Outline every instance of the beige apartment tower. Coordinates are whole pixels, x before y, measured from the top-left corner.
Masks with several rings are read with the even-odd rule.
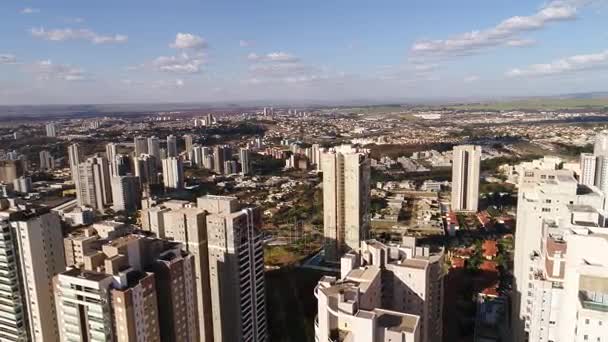
[[[459,146],[455,146],[453,150],[452,177],[452,196],[451,205],[453,211],[462,211],[477,212],[478,208],[480,171],[481,151],[481,147],[473,145],[463,145]]]
[[[59,337],[52,283],[53,276],[65,270],[65,263],[63,249],[62,231],[59,217],[56,213],[32,214],[26,214],[21,218],[16,219],[11,222],[15,234],[19,258],[19,266],[27,317],[29,324],[30,336],[33,341],[58,341]]]
[[[325,260],[332,262],[337,262],[343,253],[360,247],[360,242],[368,237],[369,231],[370,177],[370,162],[367,151],[346,145],[336,147],[321,155],[321,160],[323,175],[323,200],[325,251]]]
[[[211,299],[213,318],[214,341],[244,341],[257,342],[268,341],[267,332],[265,294],[263,250],[262,238],[259,231],[261,216],[257,208],[250,208],[238,210],[237,199],[233,197],[213,196],[207,196],[197,199],[198,208],[207,211],[207,221]]]

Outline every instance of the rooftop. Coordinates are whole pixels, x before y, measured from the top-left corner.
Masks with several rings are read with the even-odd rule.
[[[419,319],[418,316],[396,312],[387,310],[379,309],[375,309],[374,311],[377,315],[377,325],[386,328],[392,331],[403,331],[413,333],[417,327]]]

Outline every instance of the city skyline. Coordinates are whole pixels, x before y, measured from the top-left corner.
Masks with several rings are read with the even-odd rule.
[[[249,101],[351,101],[357,99],[371,101],[549,95],[602,90],[607,76],[594,72],[608,65],[608,53],[602,42],[606,40],[605,1],[562,0],[543,2],[518,1],[503,5],[474,1],[463,4],[414,1],[406,4],[395,2],[380,5],[355,2],[290,4],[274,1],[252,4],[238,2],[203,4],[189,1],[176,8],[171,4],[131,2],[127,5],[113,1],[94,7],[63,0],[52,5],[39,1],[5,3],[1,5],[0,48],[0,105],[17,104],[122,103]],[[592,40],[579,37],[599,37]]]

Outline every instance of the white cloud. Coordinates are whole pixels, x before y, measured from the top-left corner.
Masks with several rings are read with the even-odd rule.
[[[514,40],[507,41],[506,44],[507,46],[516,47],[526,47],[535,45],[537,43],[536,40],[530,39],[512,39]]]
[[[460,34],[448,39],[432,40],[422,40],[415,43],[411,48],[411,52],[416,55],[433,56],[453,56],[470,55],[486,48],[494,47],[503,45],[518,46],[522,46],[521,43],[528,40],[517,38],[520,34],[531,31],[541,29],[551,23],[575,19],[580,4],[575,0],[569,1],[555,1],[551,2],[532,15],[528,16],[515,16],[505,20],[493,27],[482,30],[477,30]]]
[[[290,63],[294,63],[299,62],[299,58],[291,54],[283,52],[272,52],[265,55],[259,55],[255,53],[250,53],[247,58],[251,61],[260,62],[269,62]]]
[[[95,44],[125,43],[129,38],[125,35],[120,34],[110,35],[101,35],[89,29],[74,29],[70,28],[58,29],[52,29],[48,30],[42,27],[38,28],[34,28],[30,29],[31,36],[51,41],[81,40],[89,41]]]
[[[16,63],[16,56],[15,56],[11,54],[0,54],[0,65],[3,64],[12,64]]]
[[[475,82],[480,80],[479,76],[473,75],[463,78],[465,83],[470,83]]]
[[[250,40],[240,40],[239,42],[239,46],[242,47],[252,47],[250,46],[254,45],[254,41]]]
[[[87,78],[85,71],[81,68],[63,64],[54,64],[50,59],[36,62],[28,67],[29,71],[36,75],[39,80],[52,80],[75,81],[79,81],[86,80]]]
[[[173,89],[181,88],[185,86],[185,82],[181,79],[169,80],[165,80],[145,81],[128,79],[124,79],[119,82],[125,85],[130,87],[143,88],[157,89],[161,88],[168,89],[174,88]]]
[[[195,73],[199,73],[202,69],[202,67],[205,62],[203,54],[190,55],[186,53],[182,53],[181,55],[175,56],[162,56],[155,59],[152,64],[157,70],[165,72],[179,73],[190,74]]]
[[[608,50],[601,52],[592,54],[578,55],[556,60],[552,62],[544,64],[534,64],[522,69],[516,68],[510,70],[505,74],[510,77],[535,76],[546,76],[581,71],[592,69],[608,67]]]
[[[29,14],[40,13],[40,9],[36,8],[33,8],[27,7],[21,10],[21,14]]]
[[[170,44],[170,47],[177,49],[185,49],[200,50],[208,47],[206,40],[199,36],[189,33],[177,33],[176,37],[174,42]]]

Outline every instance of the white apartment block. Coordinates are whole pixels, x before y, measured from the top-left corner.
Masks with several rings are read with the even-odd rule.
[[[111,291],[113,279],[112,275],[73,268],[58,275],[55,282],[55,298],[57,305],[58,321],[60,328],[61,341],[80,342],[90,341],[95,342],[110,342],[115,341],[113,330]]]
[[[595,178],[597,157],[593,154],[589,153],[582,153],[580,157],[580,166],[581,172],[579,176],[579,182],[584,185],[593,186],[595,183]]]
[[[321,154],[321,160],[323,175],[323,212],[324,216],[325,260],[336,262],[343,253],[353,249],[358,249],[362,240],[367,239],[369,234],[370,178],[370,161],[367,150],[358,149],[349,145],[344,145],[333,148],[326,152]]]
[[[318,301],[318,317],[315,323],[315,332],[317,341],[407,341],[438,342],[442,340],[443,268],[444,255],[442,250],[431,250],[427,247],[418,247],[414,238],[404,238],[402,245],[390,244],[386,245],[374,240],[363,241],[360,249],[346,254],[341,260],[341,281],[331,277],[324,277],[315,291]]]
[[[470,211],[475,212],[478,210],[479,190],[480,169],[481,147],[472,145],[463,145],[459,146],[455,146],[453,150],[452,171],[452,194],[451,205],[453,211]]]
[[[173,157],[168,157],[170,158],[163,159],[162,162],[163,180],[165,188],[170,189],[176,190],[183,189],[184,185],[184,179],[183,166],[182,162],[179,158]]]
[[[46,135],[48,137],[56,137],[56,127],[54,123],[49,123],[45,125]]]
[[[608,319],[608,231],[606,227],[605,196],[598,188],[578,183],[570,170],[529,170],[536,182],[520,183],[519,192],[514,267],[513,326],[514,341],[547,342],[592,341],[608,341],[608,329],[603,327]]]

